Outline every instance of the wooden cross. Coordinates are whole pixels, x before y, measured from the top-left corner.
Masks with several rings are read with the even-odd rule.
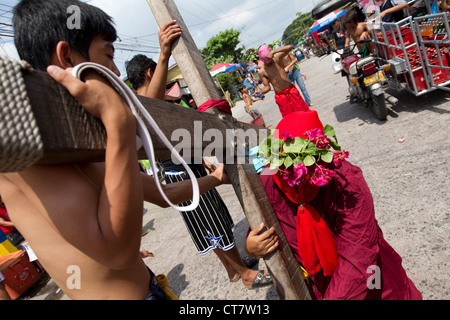
[[[42,165],[51,165],[78,162],[95,162],[104,161],[106,142],[106,133],[100,121],[87,113],[65,89],[54,81],[47,73],[39,71],[24,71],[24,77],[29,98],[44,147],[43,157],[35,164]],[[274,279],[277,291],[281,299],[294,300],[307,300],[311,298],[300,271],[257,173],[252,164],[226,164],[225,169],[232,182],[249,224],[252,229],[263,223],[269,228],[274,227],[280,240],[279,249],[264,260]],[[177,62],[192,94],[198,105],[208,100],[221,98],[210,74],[181,16],[172,0],[147,0],[160,27],[174,19],[183,29],[183,35],[173,45],[173,55]],[[216,110],[201,114],[195,110],[184,108],[159,100],[138,97],[169,140],[175,130],[184,129],[193,134],[197,129],[196,123],[201,122],[201,134],[210,129],[216,129],[224,133],[228,130],[256,130],[257,135],[261,131],[261,127],[235,121],[230,115],[222,114]],[[170,158],[170,153],[151,128],[149,128],[154,144],[156,158]],[[201,154],[210,143],[198,138],[191,145],[192,154]],[[223,145],[229,150],[245,143],[245,141],[229,141],[223,133]],[[146,159],[145,151],[139,150],[140,157]],[[257,146],[249,144],[250,148]]]
[[[310,299],[309,293],[300,273],[296,259],[293,255],[259,178],[252,164],[226,164],[225,169],[231,180],[239,200],[243,208],[250,227],[254,229],[263,222],[269,228],[274,226],[280,239],[280,249],[269,258],[265,259],[265,263],[275,279],[277,291],[281,299]],[[187,28],[173,0],[147,0],[160,28],[172,20],[176,20],[183,30],[182,36],[173,44],[172,53],[197,104],[200,105],[210,99],[220,99],[220,94]],[[231,120],[226,119],[231,129],[241,126],[243,124],[234,124]]]

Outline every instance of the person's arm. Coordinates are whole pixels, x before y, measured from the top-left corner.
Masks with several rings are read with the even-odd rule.
[[[364,31],[361,35],[360,41],[361,40],[371,40],[372,38],[372,33],[369,27],[365,23],[364,27]],[[374,43],[372,42],[367,42],[366,45],[371,53],[373,53],[375,50]]]
[[[263,87],[260,92],[260,93],[264,95],[265,94],[271,91],[272,88],[271,88],[269,80],[261,71],[259,74],[262,81]]]
[[[293,48],[293,46],[291,45],[287,45],[271,51],[268,55],[267,57],[268,59],[272,59],[276,56],[275,55],[279,53],[279,59],[281,59],[291,52]]]
[[[0,217],[0,226],[5,227],[14,227],[14,224],[10,221],[8,221]]]
[[[48,207],[54,217],[58,215],[59,220],[54,222],[58,229],[65,238],[80,250],[97,261],[113,269],[120,270],[128,267],[136,262],[139,256],[143,201],[142,182],[137,166],[138,162],[136,143],[136,121],[131,111],[123,100],[113,88],[96,72],[85,72],[85,82],[80,81],[71,75],[71,69],[64,70],[51,65],[47,70],[54,79],[65,87],[75,97],[85,110],[101,120],[107,133],[107,144],[105,154],[105,173],[99,193],[89,191],[85,181],[79,179],[79,175],[71,175],[73,182],[71,186],[73,193],[65,195],[64,206],[76,210],[76,214],[68,214],[64,211],[65,217],[60,217],[59,209],[64,207],[60,204]],[[45,184],[40,188],[46,188]]]
[[[384,18],[387,14],[396,12],[400,11],[404,9],[408,6],[408,3],[405,1],[400,4],[396,5],[393,7],[386,10],[382,12],[381,13],[381,18]]]
[[[372,39],[371,31],[367,25],[365,23],[363,29],[364,31],[361,33],[360,40],[368,40]]]
[[[180,36],[182,32],[181,28],[176,23],[176,21],[172,21],[159,30],[159,39],[161,51],[156,69],[146,93],[147,97],[163,100],[165,96],[165,92],[167,80],[168,69],[168,65],[171,54],[171,48],[172,42]]]
[[[337,47],[336,38],[334,38],[332,39],[334,48],[337,50]]]
[[[350,43],[350,34],[351,33],[347,32],[345,34],[345,44],[344,48],[347,49],[349,49]]]
[[[193,196],[192,189],[192,182],[189,180],[185,180],[180,182],[162,185],[162,189],[170,201],[175,204],[179,204],[191,200]],[[228,177],[224,171],[224,165],[220,164],[216,169],[216,170],[207,176],[197,179],[201,195],[223,184],[229,184],[230,182]],[[143,184],[143,188],[144,200],[164,208],[169,207],[157,188],[153,177],[145,174],[141,173]]]
[[[291,61],[289,65],[285,67],[285,71],[287,72],[296,64],[297,64],[298,61],[296,57],[290,52],[289,51],[288,55]]]

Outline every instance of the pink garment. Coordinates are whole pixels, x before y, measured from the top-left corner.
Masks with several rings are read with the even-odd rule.
[[[308,106],[299,92],[295,85],[291,84],[292,85],[288,88],[275,94],[275,98],[277,105],[278,105],[283,118],[292,113],[301,111],[306,112],[310,111]]]
[[[1,218],[9,222],[10,221],[11,221],[7,213],[7,211],[5,207],[0,206],[0,218]],[[14,229],[14,227],[8,227],[0,226],[0,230],[1,230],[7,235],[13,231]]]
[[[210,108],[217,108],[218,110],[229,114],[232,115],[231,107],[228,101],[224,99],[217,100],[211,99],[210,99],[200,106],[198,108],[199,111],[204,112]]]
[[[263,45],[259,48],[258,52],[259,58],[263,63],[269,63],[268,55],[270,54],[271,50],[269,46],[267,45]]]
[[[332,276],[324,276],[322,270],[311,277],[315,286],[315,295],[316,299],[339,300],[362,300],[366,299],[387,300],[421,300],[422,296],[408,276],[402,266],[402,259],[386,241],[375,217],[372,195],[359,168],[346,161],[338,168],[333,168],[336,172],[336,177],[326,186],[322,187],[314,200],[310,202],[326,222],[335,239],[338,256],[338,264]],[[272,176],[261,174],[260,178],[295,257],[301,263],[301,259],[297,251],[298,247],[296,230],[297,212],[297,206],[287,198],[281,190],[274,182]],[[381,289],[369,289],[367,284],[373,273],[367,270],[373,266],[378,266],[381,274]]]

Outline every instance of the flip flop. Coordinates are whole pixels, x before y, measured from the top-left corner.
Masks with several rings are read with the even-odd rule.
[[[274,282],[273,281],[268,271],[266,275],[264,275],[265,271],[261,270],[257,275],[254,280],[252,284],[248,286],[246,286],[248,290],[254,289],[265,286],[270,285]]]

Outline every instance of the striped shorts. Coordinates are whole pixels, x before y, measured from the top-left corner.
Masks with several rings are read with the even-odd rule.
[[[233,230],[234,224],[231,216],[227,208],[220,195],[216,189],[213,189],[208,192],[200,196],[200,202],[199,206],[196,210],[181,212],[184,221],[193,241],[201,255],[205,254],[214,249],[220,249],[224,251],[228,251],[234,247],[234,241]],[[189,180],[189,175],[184,171],[176,172],[170,171],[165,173],[165,179],[168,184],[185,180]],[[200,178],[207,175],[205,168],[200,169],[192,169],[196,177]],[[180,204],[180,206],[188,206],[191,201]]]

